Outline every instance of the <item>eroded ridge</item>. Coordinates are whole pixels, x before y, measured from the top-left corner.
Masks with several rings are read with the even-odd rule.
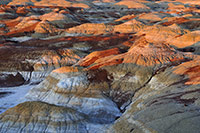
[[[19,86],[26,84],[30,84],[34,85],[26,95],[25,102],[21,103],[16,106],[9,109],[0,115],[0,132],[6,132],[10,133],[17,132],[73,132],[100,133],[107,132],[112,133],[147,132],[186,133],[196,133],[200,131],[200,55],[200,27],[199,10],[200,5],[199,1],[195,0],[186,1],[182,0],[162,0],[158,1],[152,0],[108,0],[68,1],[64,0],[52,1],[41,0],[39,1],[31,0],[27,1],[13,0],[3,0],[0,4],[7,4],[0,7],[0,86],[4,87]],[[9,94],[1,93],[4,98]]]

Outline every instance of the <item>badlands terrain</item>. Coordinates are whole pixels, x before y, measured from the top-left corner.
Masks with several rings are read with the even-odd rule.
[[[0,133],[157,133],[200,133],[200,0],[0,0]]]

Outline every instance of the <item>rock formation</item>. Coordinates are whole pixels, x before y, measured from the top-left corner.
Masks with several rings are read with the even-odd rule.
[[[20,73],[15,74],[17,75],[7,74],[0,74],[0,87],[8,87],[15,86],[19,86],[23,84],[24,84],[25,80],[24,79]]]
[[[143,10],[147,10],[150,8],[148,7],[144,4],[138,1],[137,2],[133,1],[129,1],[131,0],[127,1],[121,1],[115,4],[117,5],[126,6],[124,7],[138,9]]]
[[[199,63],[195,64],[195,60],[193,66],[187,66],[189,62],[184,63],[180,65],[174,67],[170,67],[166,69],[162,72],[153,77],[150,82],[136,93],[132,100],[133,101],[124,114],[115,123],[109,130],[111,132],[155,132],[153,131],[162,132],[198,132],[199,128],[198,124],[193,124],[199,122],[199,89],[198,91],[199,85]],[[185,76],[182,76],[184,72]],[[199,58],[197,61],[199,62]]]
[[[1,104],[0,111],[5,111],[0,113],[0,133],[27,132],[56,132],[60,133],[67,132],[73,133],[77,132],[102,133],[106,132],[111,133],[144,133],[148,132],[193,133],[198,133],[200,130],[200,88],[200,22],[199,1],[195,0],[186,1],[182,0],[106,0],[39,0],[2,0],[0,4],[7,4],[5,5],[0,5],[0,102],[3,97],[3,103],[10,105],[8,106]],[[5,103],[6,98],[14,93],[18,90],[11,91],[13,86],[23,87],[27,86],[33,86],[19,104]],[[12,107],[6,111],[7,107]]]
[[[54,105],[41,102],[27,102],[20,104],[13,108],[6,111],[1,117],[1,119],[4,123],[5,124],[0,123],[1,127],[5,127],[3,126],[9,127],[8,129],[4,128],[1,128],[0,132],[75,132],[79,131],[84,132],[84,133],[89,131],[87,130],[99,131],[103,131],[100,126],[90,124],[90,120],[88,117],[81,113],[73,109],[65,107],[57,106]],[[32,122],[27,125],[21,124],[25,122],[30,121]],[[16,118],[20,116],[20,119]],[[11,114],[9,117],[7,116]]]

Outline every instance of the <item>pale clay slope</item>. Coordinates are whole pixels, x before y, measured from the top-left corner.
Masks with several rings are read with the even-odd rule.
[[[180,83],[184,81],[183,77],[177,75],[174,73],[179,73],[178,70],[188,71],[189,68],[199,67],[199,64],[195,64],[194,66],[188,66],[187,69],[184,65],[188,64],[189,62],[173,68],[167,68],[164,72],[159,74],[152,78],[150,82],[143,88],[136,93],[134,98],[132,99],[132,103],[122,117],[116,121],[114,125],[108,130],[111,132],[128,132],[134,128],[133,132],[151,132],[155,131],[160,132],[171,132],[176,133],[181,132],[185,133],[189,132],[194,133],[199,131],[199,125],[196,123],[199,123],[199,101],[200,97],[199,92],[199,76],[199,72],[196,73],[196,80],[198,80],[198,83],[192,79],[193,82],[186,82],[186,84],[198,84],[191,86],[184,86]],[[190,77],[193,74],[188,73]],[[185,78],[187,79],[187,75]]]
[[[101,94],[100,90],[96,90],[92,88],[94,90],[90,90],[90,85],[89,81],[85,73],[76,72],[72,73],[61,73],[59,74],[55,72],[52,72],[41,84],[34,88],[32,88],[26,97],[31,100],[41,101],[46,102],[52,104],[69,107],[73,108],[91,117],[98,122],[103,123],[108,123],[105,121],[113,121],[116,117],[120,115],[120,113],[116,106],[112,101],[107,98],[104,98]],[[53,80],[54,84],[51,83]],[[101,117],[98,116],[100,115]]]
[[[25,100],[24,95],[25,97],[26,93],[30,90],[30,88],[34,87],[31,85],[23,85],[25,86],[16,87],[4,88],[0,88],[0,92],[10,92],[12,93],[5,96],[6,97],[1,98],[0,107],[0,113],[2,113],[8,109],[15,106],[20,103],[24,102]]]
[[[25,102],[20,104],[15,107],[8,110],[2,115],[1,116],[1,120],[5,122],[0,124],[0,127],[9,127],[7,128],[0,128],[0,132],[75,132],[79,131],[83,133],[94,132],[98,133],[103,132],[104,127],[100,125],[96,124],[95,125],[91,123],[87,116],[73,109],[65,107],[56,106],[54,105],[41,102]],[[27,125],[21,124],[27,121],[31,121]],[[7,114],[11,114],[9,113],[13,114],[8,116]]]

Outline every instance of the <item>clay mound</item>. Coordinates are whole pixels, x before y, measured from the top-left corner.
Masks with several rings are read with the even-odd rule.
[[[33,37],[41,37],[45,36],[41,34],[47,34],[45,35],[47,36],[52,35],[56,35],[60,33],[61,33],[63,28],[68,28],[79,24],[78,19],[72,15],[68,14],[59,13],[53,12],[49,12],[51,13],[45,14],[43,15],[38,17],[33,15],[28,17],[19,17],[16,19],[10,21],[6,21],[4,22],[7,27],[8,32],[6,35],[18,36],[23,35],[26,33],[32,34],[30,33],[35,32],[35,34],[33,34]]]
[[[114,33],[118,32],[123,33],[134,33],[139,31],[146,27],[144,24],[139,21],[138,21],[134,19],[130,20],[121,24],[114,26],[114,30],[113,31]]]
[[[133,14],[130,15],[126,15],[114,21],[117,21],[115,22],[123,21],[127,21],[135,18],[137,16]]]
[[[173,72],[176,74],[182,75],[186,75],[188,79],[187,80],[185,83],[185,84],[190,85],[195,85],[200,84],[200,58],[197,58],[189,62],[184,63],[174,68],[173,67]]]
[[[88,5],[83,3],[71,2],[64,0],[40,0],[41,1],[35,0],[12,0],[12,2],[9,2],[8,5],[30,5],[34,6],[32,5],[39,6],[55,6],[74,7],[89,8],[89,6]]]
[[[188,1],[182,0],[177,0],[175,1],[179,2],[190,5],[191,6],[196,5],[200,5],[200,2],[197,0],[186,0]]]
[[[12,30],[19,30],[30,26],[34,25],[39,22],[39,18],[36,16],[31,16],[29,17],[24,17],[19,24],[18,24],[14,27],[12,28],[16,28]]]
[[[137,35],[141,35],[145,34],[147,39],[148,40],[152,42],[159,42],[157,43],[162,42],[160,43],[165,42],[171,44],[172,44],[173,41],[177,41],[175,40],[182,35],[186,34],[189,31],[186,31],[180,28],[181,27],[174,26],[170,26],[168,27],[159,25],[155,25],[153,26],[149,26],[141,30],[137,33]]]
[[[139,15],[138,19],[143,21],[147,21],[151,23],[156,22],[162,21],[161,20],[165,17],[161,16],[163,14],[155,13],[146,13],[144,14]]]
[[[164,20],[160,22],[162,24],[160,25],[169,26],[173,24],[180,24],[185,22],[189,20],[183,17],[168,17],[170,18],[165,18]]]
[[[187,9],[184,4],[180,3],[179,4],[169,3],[168,6],[168,10],[174,11],[173,10],[177,12],[183,11]]]
[[[35,5],[33,4],[35,3],[30,0],[14,0],[7,5]]]
[[[164,43],[160,43],[148,41],[145,36],[140,36],[134,43],[126,53],[114,55],[112,54],[105,55],[105,56],[101,54],[101,56],[99,57],[93,56],[97,54],[93,53],[89,54],[88,56],[83,59],[79,61],[79,65],[85,66],[89,66],[88,69],[94,69],[105,66],[115,65],[123,63],[130,63],[142,66],[152,66],[168,64],[168,65],[174,62],[181,62],[181,61],[189,59],[191,55],[185,55],[177,51],[168,45]],[[98,53],[107,53],[105,52],[107,51],[102,51]]]
[[[146,8],[146,10],[150,8],[145,5],[139,2],[133,1],[121,1],[115,4],[117,5],[121,5],[125,6],[129,8],[141,9],[145,10]]]
[[[101,91],[108,89],[107,82],[106,84],[107,78],[106,71],[96,71],[90,72],[84,71],[80,68],[63,67],[53,71],[46,79],[37,86],[31,89],[28,93],[26,97],[27,98],[32,101],[41,101],[49,103],[66,107],[71,107],[89,116],[93,122],[104,124],[108,124],[114,121],[116,117],[120,116],[120,112],[118,109],[116,104],[108,98],[103,95]],[[98,80],[94,77],[99,76]]]
[[[169,40],[169,43],[175,47],[177,49],[183,52],[192,52],[194,54],[200,54],[200,38],[199,34],[200,35],[199,31],[194,31],[192,32],[188,32],[188,33],[178,37],[174,40]]]
[[[173,24],[167,27],[174,29],[181,30],[181,27],[177,24]]]
[[[181,27],[185,29],[190,29],[188,30],[193,31],[194,29],[198,30],[200,25],[199,19],[197,18],[190,18],[193,17],[192,15],[188,14],[185,15],[181,16],[183,17],[177,17],[179,18],[175,17],[167,18],[160,22],[159,22],[160,24],[165,26],[169,26],[173,24],[177,24]]]
[[[17,7],[16,13],[20,15],[20,16],[24,16],[29,13],[29,10],[27,8],[23,7],[19,7],[18,9]]]
[[[88,5],[84,3],[72,3],[71,7],[77,7],[86,9],[89,8],[89,5]]]
[[[48,21],[42,21],[38,23],[34,30],[35,32],[36,33],[32,34],[32,36],[38,38],[36,37],[40,38],[38,37],[43,37],[44,35],[43,36],[40,34],[45,34],[46,36],[51,35],[56,35],[60,32],[63,30],[61,30],[54,25]]]
[[[64,6],[69,7],[71,4],[71,2],[64,0],[58,0],[60,1],[52,0],[42,0],[34,3],[36,4],[34,5],[38,6],[42,6],[40,5],[45,6]]]
[[[83,59],[78,62],[77,65],[84,66],[88,66],[92,64],[97,60],[101,58],[103,58],[107,56],[116,55],[120,53],[118,49],[116,48],[111,49],[102,51],[97,51],[93,52],[87,56]]]
[[[58,73],[71,73],[80,71],[78,67],[72,67],[64,66],[66,67],[62,67],[54,70],[53,72]]]
[[[114,0],[104,0],[101,2],[106,2],[110,3],[113,2],[117,2]]]
[[[80,55],[77,51],[69,49],[62,49],[64,50],[51,51],[44,53],[40,58],[34,65],[34,70],[38,71],[42,71],[51,70],[62,67],[63,66],[67,66],[72,65],[78,62],[81,58],[81,53]]]
[[[182,30],[181,27],[175,24],[174,24],[167,27],[161,26],[154,26],[148,27],[138,32],[137,34],[141,35],[142,34],[146,34],[146,37],[147,39],[152,41],[153,42],[162,42],[164,41],[170,44],[171,45],[176,46],[178,48],[182,48],[194,45],[198,44],[199,40],[200,42],[199,36],[199,32],[197,31],[189,32],[191,31]]]
[[[53,131],[60,132],[74,132],[81,131],[86,132],[87,130],[85,126],[86,125],[88,120],[86,116],[70,108],[69,108],[58,106],[53,105],[41,102],[26,102],[16,106],[13,108],[11,108],[2,114],[0,116],[0,132],[55,132]],[[23,124],[26,123],[26,125]]]
[[[152,66],[158,64],[162,64],[179,61],[179,60],[183,60],[186,58],[183,54],[178,52],[174,49],[168,45],[163,43],[155,43],[147,40],[145,35],[145,37],[142,37],[136,41],[135,42],[129,50],[125,56],[124,59],[123,63],[134,63],[140,65],[148,66]]]
[[[76,25],[79,24],[79,23],[77,18],[70,14],[65,14],[53,12],[52,12],[45,14],[39,17],[42,21],[48,21],[56,26],[56,27],[61,28],[68,28],[72,26],[72,25]]]
[[[18,36],[23,35],[29,32],[33,32],[35,28],[39,22],[38,17],[34,16],[30,16],[32,17],[26,17],[21,20],[21,19],[22,18],[16,19],[16,20],[14,24],[10,23],[8,23],[8,26],[10,26],[10,30],[6,35],[14,36]],[[21,21],[19,22],[20,19]]]
[[[65,1],[67,0],[58,0],[60,1],[54,0],[42,0],[38,2],[35,2],[36,7],[37,6],[42,6],[40,5],[45,6],[57,6],[72,7],[77,7],[84,8],[88,8],[90,7],[86,4],[79,2],[80,3]]]
[[[15,19],[13,19],[9,21],[3,21],[3,22],[9,30],[10,29],[11,29],[21,22],[24,18],[22,17],[18,17]]]
[[[86,23],[87,24],[82,24],[82,25],[70,28],[65,31],[68,33],[83,34],[98,35],[107,33],[111,33],[109,32],[112,31],[112,26],[107,25],[102,23],[102,24]]]

